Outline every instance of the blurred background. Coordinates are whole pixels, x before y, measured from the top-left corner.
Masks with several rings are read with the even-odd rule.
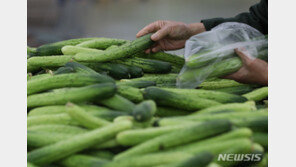
[[[248,11],[249,7],[260,0],[28,0],[27,26],[27,36],[28,46],[36,47],[45,43],[53,42],[72,38],[89,37],[107,37],[127,39],[131,40],[135,38],[135,34],[142,28],[149,23],[158,20],[173,20],[188,23],[198,22],[202,19],[218,17],[231,17],[242,12]]]

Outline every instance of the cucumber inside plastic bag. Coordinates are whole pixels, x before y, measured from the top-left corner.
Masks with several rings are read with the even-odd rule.
[[[257,30],[250,26],[242,23],[229,22],[218,25],[209,31],[192,36],[190,39],[186,41],[184,59],[185,57],[185,63],[177,78],[177,87],[182,88],[195,88],[206,79],[214,77],[219,77],[230,74],[237,71],[242,65],[241,61],[234,51],[235,48],[243,49],[245,54],[253,60],[257,57],[267,61],[267,48],[268,44],[267,37],[265,36]]]

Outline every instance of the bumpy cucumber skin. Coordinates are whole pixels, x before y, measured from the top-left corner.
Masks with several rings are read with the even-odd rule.
[[[176,84],[176,79],[178,75],[179,74],[168,73],[170,74],[144,74],[144,76],[140,78],[128,79],[123,79],[119,81],[125,82],[129,82],[134,81],[132,82],[146,81],[155,82],[156,84],[156,86],[175,86]]]
[[[135,106],[135,104],[129,100],[117,94],[112,97],[107,99],[99,100],[96,102],[98,103],[108,107],[112,109],[119,110],[117,111],[130,112],[128,113],[132,112]]]
[[[65,74],[53,75],[52,77],[48,77],[44,78],[31,80],[27,82],[27,95],[29,95],[48,90],[53,89],[67,87],[77,87],[90,85],[98,83],[103,83],[107,82],[114,83],[114,80],[113,80],[108,77],[103,76],[105,75],[95,74],[88,74],[76,73],[72,73],[70,74]]]
[[[57,163],[63,166],[72,167],[89,167],[102,166],[107,163],[109,162],[109,161],[103,158],[99,158],[94,156],[80,154],[77,154],[70,156],[64,159]]]
[[[151,86],[156,86],[156,83],[153,81],[119,81],[115,83],[119,86],[129,86],[139,88],[145,88]]]
[[[112,46],[115,46],[124,44],[129,41],[120,39],[104,38],[98,38],[100,39],[95,39],[83,42],[77,45],[76,46],[88,48],[101,49],[106,49]]]
[[[102,52],[102,50],[94,49],[86,48],[77,46],[73,46],[67,45],[68,46],[64,46],[61,50],[64,55],[75,55],[75,54],[83,52],[84,53],[88,53],[92,54],[92,53],[96,54],[94,53],[98,53]]]
[[[121,132],[121,131],[129,129],[132,127],[132,123],[128,121],[122,121],[120,122],[111,124],[105,127],[93,130],[89,132],[81,134],[79,134],[74,137],[64,140],[58,142],[32,151],[28,153],[27,157],[28,161],[34,163],[38,165],[44,165],[61,159],[74,154],[83,150],[87,148],[89,148],[99,143],[102,143],[111,139],[115,137],[117,133]]]
[[[79,53],[74,56],[74,59],[78,61],[87,62],[104,62],[122,58],[131,56],[150,47],[154,42],[151,39],[151,34],[147,34],[147,35],[141,37],[129,43],[124,44],[118,47],[113,49],[107,50],[99,54],[93,54]]]
[[[241,95],[245,97],[249,100],[260,101],[266,99],[268,96],[268,87],[264,87],[256,89],[251,92],[247,93],[243,95]]]
[[[140,57],[143,58],[159,60],[171,63],[171,64],[176,66],[178,67],[182,67],[184,65],[185,61],[183,57],[167,53],[163,52],[156,52],[158,53],[153,53],[149,54],[141,53],[136,54],[136,57]]]
[[[154,115],[156,111],[156,105],[154,101],[150,100],[145,100],[147,101],[144,101],[140,103],[136,106],[135,107],[132,114],[135,120],[139,122],[144,122],[150,120]]]
[[[108,98],[113,96],[116,92],[116,88],[115,84],[109,83],[101,83],[103,84],[98,84],[77,88],[71,88],[61,91],[52,92],[48,92],[37,94],[31,95],[27,97],[27,107],[30,108],[41,106],[52,105],[59,105],[65,104],[70,101],[76,103],[83,102],[96,99]]]
[[[127,65],[134,66],[141,68],[142,68],[145,73],[168,73],[171,71],[172,67],[170,63],[157,60],[144,59],[142,58],[133,57],[133,58],[118,60],[111,61],[113,62]]]
[[[30,72],[35,72],[39,70],[49,68],[49,69],[54,68],[60,67],[64,66],[67,62],[72,61],[72,57],[74,56],[69,55],[66,55],[62,56],[40,56],[32,57],[27,60],[27,71]]]
[[[156,87],[149,87],[145,89],[143,94],[145,99],[150,99],[155,100],[158,105],[163,106],[172,107],[185,110],[191,111],[195,111],[201,109],[206,108],[210,106],[220,105],[221,103],[211,100],[200,98],[194,97],[196,98],[187,97],[186,95],[182,95],[175,93],[166,91]]]
[[[140,89],[134,87],[128,86],[118,86],[117,93],[118,91],[118,94],[124,97],[133,102],[137,103],[143,101],[143,99],[144,99]]]
[[[242,85],[238,86],[230,87],[215,89],[215,91],[216,91],[228,93],[240,95],[244,95],[243,94],[251,92],[253,89],[254,91],[254,86],[250,85]]]
[[[204,167],[211,163],[212,159],[213,161],[214,155],[208,152],[202,152],[198,154],[193,157],[186,160],[175,165],[174,167],[192,167],[190,166],[199,167]]]
[[[159,117],[171,117],[176,116],[187,115],[191,113],[191,112],[186,111],[179,109],[177,109],[169,107],[163,107],[159,106],[158,105],[157,110],[155,115]]]
[[[36,49],[36,54],[34,55],[43,56],[58,55],[62,55],[62,53],[61,49],[63,46],[70,45],[76,45],[82,42],[94,39],[97,39],[95,38],[81,38],[77,39],[73,39],[62,41],[57,42],[53,43],[46,44],[41,46]]]
[[[165,90],[179,94],[186,95],[193,98],[196,97],[208,99],[223,103],[242,102],[248,101],[247,100],[245,97],[232,94],[215,91],[208,90],[194,89],[186,89],[168,88],[163,88],[161,89]]]

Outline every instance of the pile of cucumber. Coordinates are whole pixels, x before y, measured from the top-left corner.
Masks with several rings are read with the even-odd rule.
[[[73,39],[44,45],[37,48],[28,47],[27,73],[27,146],[28,150],[27,159],[27,167],[155,167],[196,167],[267,166],[268,106],[268,87],[262,87],[257,85],[243,84],[227,79],[212,78],[205,81],[195,89],[176,89],[176,79],[185,61],[182,57],[162,52],[145,55],[144,51],[152,45],[150,34],[132,41],[107,38],[91,38]],[[260,161],[218,161],[219,154],[242,154],[251,156],[260,155]]]

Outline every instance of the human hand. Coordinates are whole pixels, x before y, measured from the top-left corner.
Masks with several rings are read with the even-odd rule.
[[[205,31],[205,27],[204,27],[203,23],[186,24],[181,22],[169,21],[157,21],[148,25],[141,30],[137,33],[137,37],[140,37],[146,34],[150,33],[154,33],[151,37],[152,40],[156,42],[156,44],[150,49],[146,50],[146,53],[155,52],[157,52],[161,50],[174,50],[184,48],[186,40],[192,36],[201,32]]]
[[[243,66],[236,72],[225,77],[225,78],[230,79],[243,83],[250,83],[264,85],[268,85],[268,63],[260,59],[253,59],[247,56],[248,52],[247,54],[246,51],[237,49],[235,49],[235,51],[239,57],[240,57],[243,63]]]

